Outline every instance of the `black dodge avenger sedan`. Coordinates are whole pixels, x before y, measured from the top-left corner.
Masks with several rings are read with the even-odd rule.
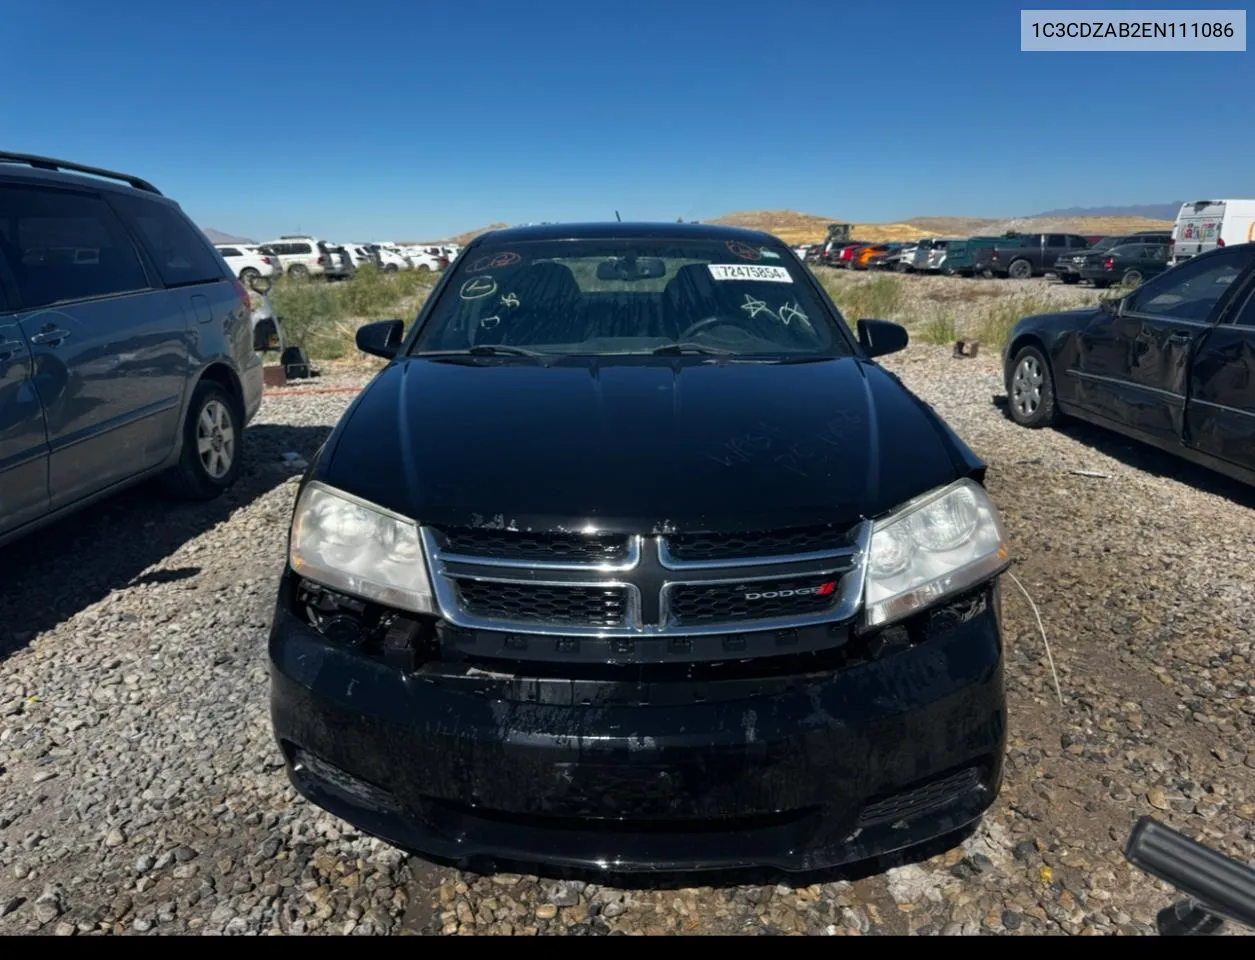
[[[1219,248],[1194,257],[1162,273],[1122,297],[1106,299],[1095,308],[1025,317],[1012,328],[1003,357],[1009,412],[1014,421],[1029,428],[1049,427],[1063,416],[1076,417],[1146,443],[1247,484],[1255,484],[1255,242]]]
[[[294,786],[312,802],[394,845],[450,862],[523,862],[624,872],[766,866],[801,871],[889,852],[954,831],[978,819],[1000,789],[1006,724],[998,579],[1010,560],[1001,520],[982,487],[985,466],[928,407],[871,359],[906,346],[906,331],[885,321],[860,320],[853,334],[809,271],[783,243],[761,232],[699,225],[609,224],[522,227],[486,234],[467,247],[405,331],[401,319],[361,327],[358,347],[391,360],[348,409],[301,481],[270,643],[273,725]]]

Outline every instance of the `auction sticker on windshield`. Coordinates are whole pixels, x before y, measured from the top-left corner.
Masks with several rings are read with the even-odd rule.
[[[792,283],[793,279],[786,268],[777,266],[763,266],[732,264],[708,264],[713,280],[749,280],[786,283]]]

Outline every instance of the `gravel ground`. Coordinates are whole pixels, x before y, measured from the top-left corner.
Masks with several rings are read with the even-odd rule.
[[[996,357],[956,360],[943,348],[920,346],[886,361],[990,462],[989,486],[1006,519],[1018,562],[1014,572],[1039,606],[1063,690],[1060,707],[1032,611],[1009,579],[1005,587],[1010,742],[1006,786],[993,812],[965,839],[851,871],[791,880],[760,875],[656,881],[467,874],[407,857],[305,804],[286,783],[268,725],[265,641],[299,460],[313,453],[364,377],[332,373],[307,386],[271,393],[249,435],[249,458],[238,486],[216,504],[179,506],[138,489],[3,551],[0,574],[0,934],[285,933],[712,933],[795,934],[1147,933],[1155,912],[1169,901],[1168,889],[1125,866],[1120,851],[1136,816],[1149,812],[1247,860],[1255,856],[1255,685],[1251,682],[1255,494],[1206,473],[1081,425],[1037,433],[1013,427],[990,400],[1000,389]]]

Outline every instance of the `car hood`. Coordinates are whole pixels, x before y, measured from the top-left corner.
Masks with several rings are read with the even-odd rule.
[[[588,528],[625,532],[756,530],[853,521],[883,513],[915,496],[984,467],[933,411],[879,366],[852,357],[799,363],[712,363],[692,358],[572,359],[550,364],[479,358],[394,361],[361,393],[325,447],[311,476],[379,505],[433,525],[551,530]]]

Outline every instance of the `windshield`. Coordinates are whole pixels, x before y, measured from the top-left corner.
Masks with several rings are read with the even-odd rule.
[[[831,308],[816,293],[811,278],[782,245],[749,246],[737,241],[624,238],[541,241],[479,247],[459,259],[446,287],[428,315],[411,352],[415,354],[470,350],[553,355],[644,355],[679,351],[745,357],[845,356],[851,352]]]

